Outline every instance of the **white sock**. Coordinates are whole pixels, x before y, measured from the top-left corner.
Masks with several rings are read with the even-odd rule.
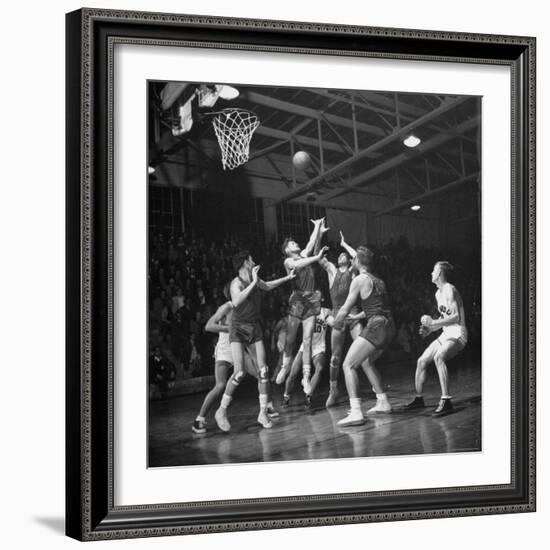
[[[309,379],[311,375],[311,365],[309,364],[305,364],[304,362],[303,367],[303,377],[309,380]]]
[[[196,417],[196,421],[203,422],[205,422],[205,417],[199,415]]]
[[[292,361],[292,356],[283,356],[282,369],[288,370]]]
[[[261,411],[265,411],[267,407],[267,402],[268,398],[266,394],[259,394],[259,398],[260,408]]]
[[[387,401],[387,397],[386,393],[382,393],[378,394],[377,392],[376,397],[377,399]]]
[[[361,399],[359,398],[350,398],[350,404],[351,412],[361,412]]]
[[[224,393],[224,394],[222,397],[220,406],[225,409],[228,407],[231,402],[232,398],[232,397]]]
[[[442,394],[441,399],[451,399],[451,396],[447,395],[443,395]]]
[[[330,387],[330,392],[332,392],[337,389],[338,384],[337,381],[330,381],[329,385]]]
[[[270,399],[270,401],[268,401],[267,406],[269,408],[275,408],[273,407],[273,403]]]

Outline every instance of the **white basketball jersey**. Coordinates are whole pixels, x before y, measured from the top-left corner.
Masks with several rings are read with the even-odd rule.
[[[463,340],[465,344],[467,340],[467,331],[465,323],[465,317],[463,304],[460,296],[457,292],[456,299],[459,316],[459,321],[454,324],[442,327],[442,336],[449,339]],[[436,291],[436,299],[439,313],[442,318],[450,317],[451,312],[451,304],[447,297],[449,293],[449,287],[454,291],[454,287],[449,283],[445,283],[441,290]]]

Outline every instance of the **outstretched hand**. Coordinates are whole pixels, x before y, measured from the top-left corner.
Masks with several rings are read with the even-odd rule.
[[[322,223],[320,229],[320,233],[323,234],[329,231],[330,229],[330,228],[325,226],[325,218],[322,218]]]
[[[323,218],[315,219],[310,219],[310,220],[316,227],[320,225],[320,224],[324,222],[324,216]]]
[[[295,268],[293,268],[289,271],[288,276],[289,279],[294,279],[296,276],[296,272]]]
[[[257,282],[258,278],[258,273],[260,269],[260,267],[261,266],[257,265],[252,268],[252,280],[253,282]]]
[[[328,252],[329,248],[328,246],[323,246],[319,251],[318,255],[317,255],[320,260],[327,252]]]

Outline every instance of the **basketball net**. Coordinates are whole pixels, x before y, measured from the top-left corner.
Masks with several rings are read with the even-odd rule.
[[[214,117],[213,122],[214,130],[218,140],[222,155],[222,161],[223,169],[233,169],[247,162],[249,158],[249,147],[252,136],[254,132],[260,123],[258,117],[253,113],[245,110],[237,109],[227,109],[220,112]]]

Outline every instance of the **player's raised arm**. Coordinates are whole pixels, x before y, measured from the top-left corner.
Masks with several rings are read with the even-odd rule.
[[[340,231],[341,240],[340,242],[340,246],[346,250],[352,259],[356,257],[357,254],[355,249],[353,248],[348,244],[346,242],[343,235],[342,231]]]
[[[274,280],[268,281],[264,281],[258,278],[258,287],[262,290],[266,291],[270,291],[287,282],[291,280],[296,277],[295,269],[291,269],[289,273],[285,276]]]
[[[305,248],[300,253],[301,256],[304,257],[310,256],[314,248],[315,244],[318,239],[324,218],[321,218],[316,220],[311,220],[314,225],[314,228],[310,236],[310,238]]]
[[[289,274],[293,269],[298,270],[321,260],[328,250],[328,247],[325,246],[321,248],[318,254],[311,256],[297,259],[293,258],[287,258],[284,263],[286,269]]]
[[[228,332],[228,325],[219,322],[234,308],[232,302],[227,302],[220,306],[216,311],[208,320],[205,326],[205,330],[209,332],[215,333]]]
[[[335,265],[326,258],[326,256],[321,256],[319,260],[319,264],[322,268],[326,270],[330,278],[335,276],[337,269]],[[314,247],[314,254],[316,257],[319,253],[321,248],[322,235],[330,230],[326,226],[325,227],[324,220],[321,226],[319,238],[317,240]]]
[[[245,288],[240,279],[236,278],[232,281],[230,289],[231,297],[232,302],[234,307],[237,307],[245,301],[249,295],[256,287],[258,282],[258,278],[257,274],[260,266],[256,266],[252,268],[252,282]]]

